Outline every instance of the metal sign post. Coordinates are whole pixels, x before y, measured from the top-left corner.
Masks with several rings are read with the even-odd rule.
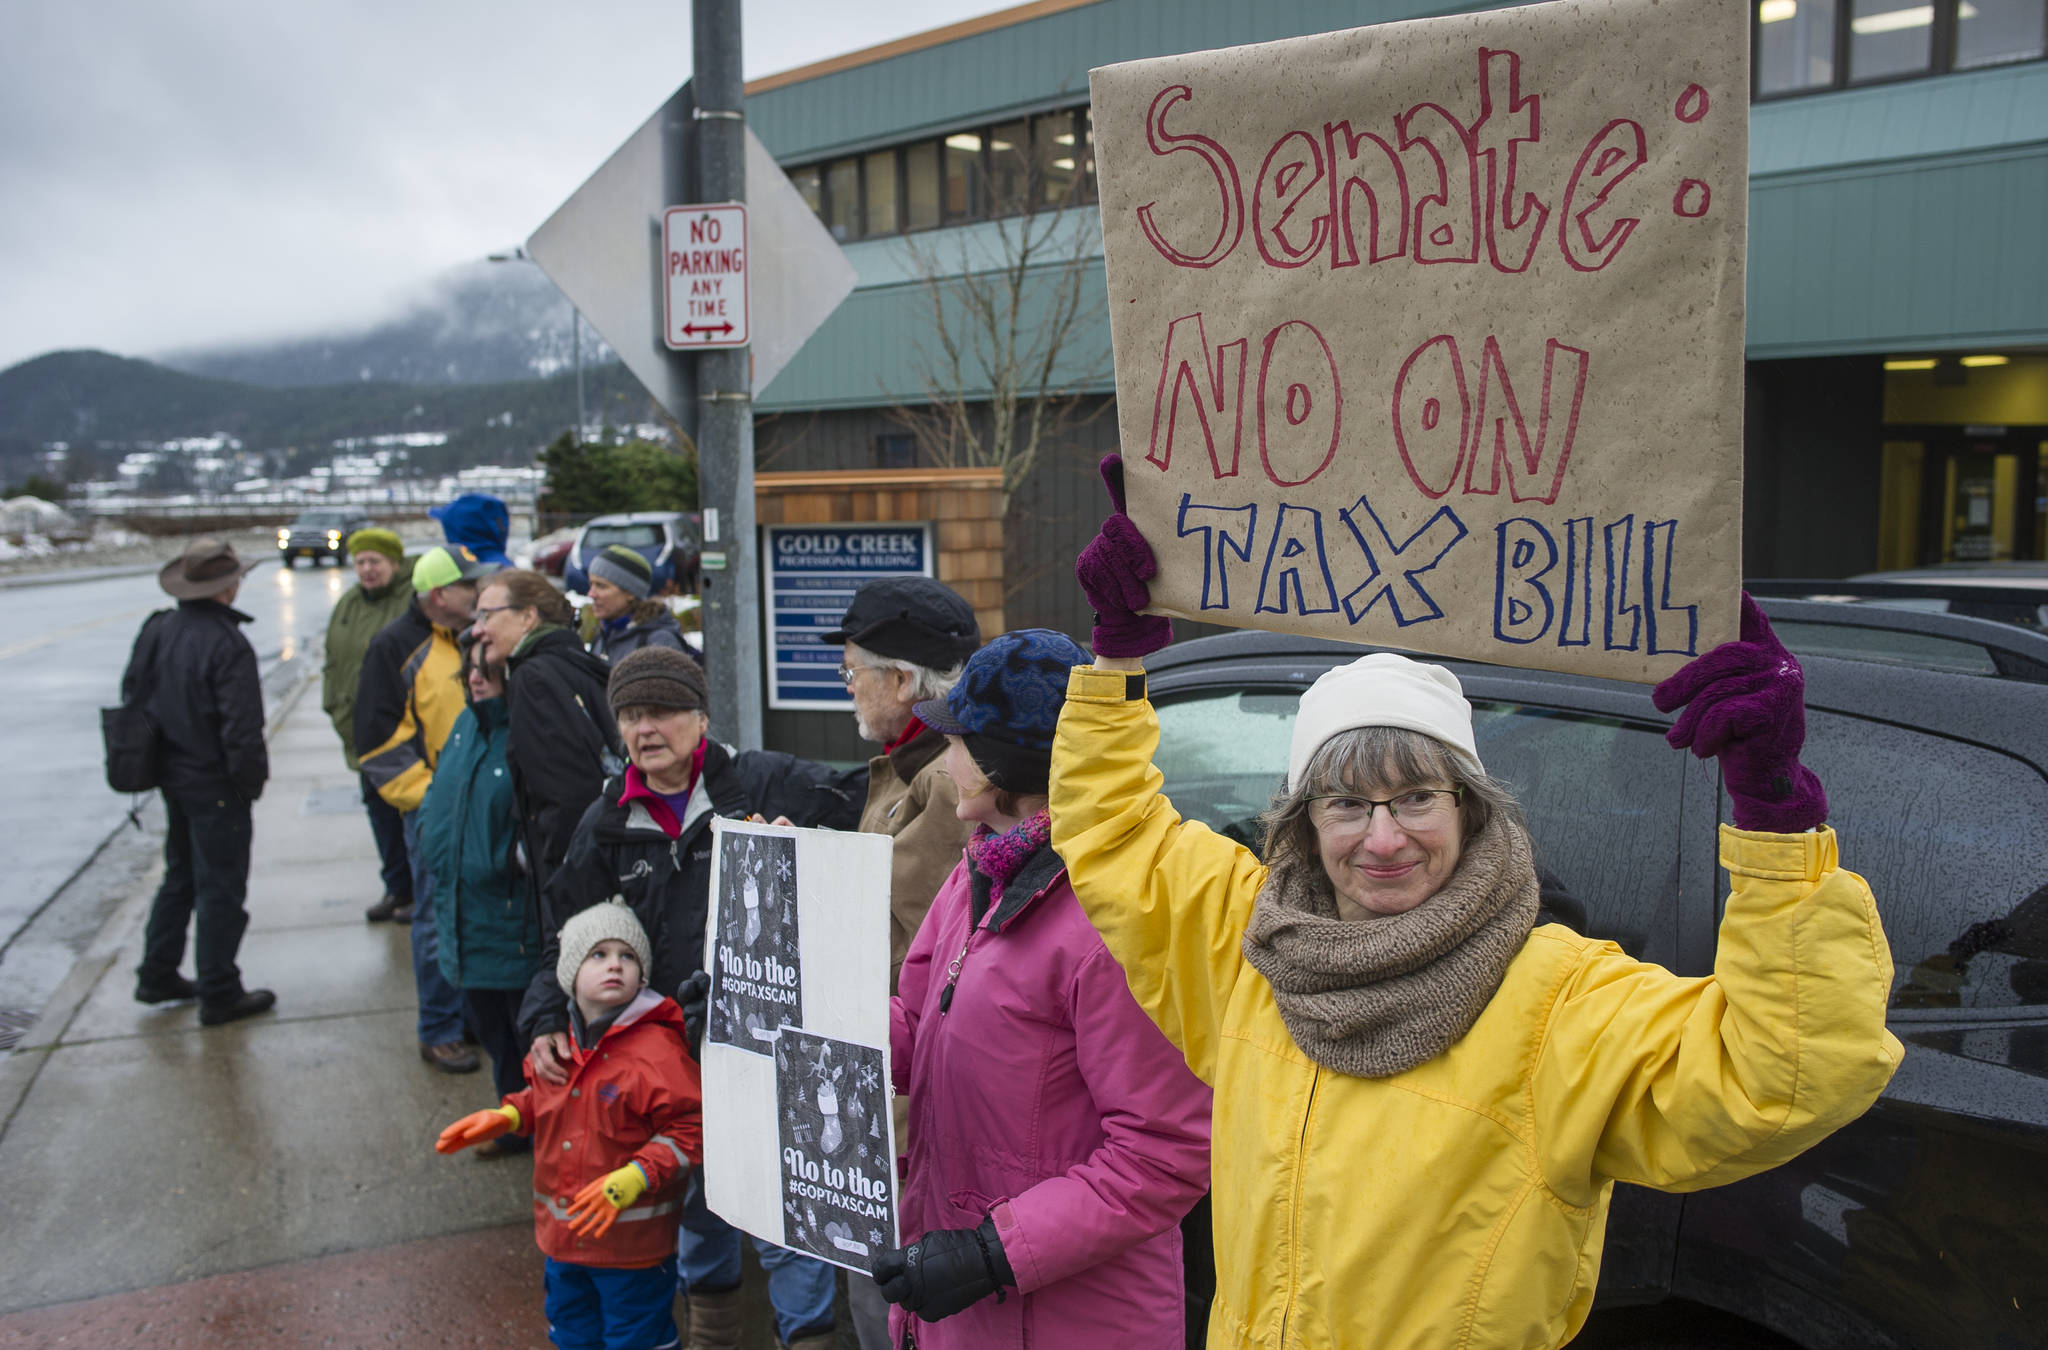
[[[768,385],[855,286],[854,267],[767,150],[743,123],[738,0],[697,0],[693,13],[696,76],[639,127],[527,241],[526,250],[697,446],[704,522],[705,635],[714,727],[721,738],[743,747],[760,745],[759,572],[752,483],[752,395]],[[663,225],[670,209],[692,202],[730,203],[745,212],[746,297],[735,330],[687,344],[696,350],[672,350],[667,343],[668,257]],[[735,343],[728,351],[705,351],[720,337]]]
[[[749,348],[739,345],[696,355],[700,503],[707,519],[702,614],[712,730],[743,750],[763,745],[759,581],[756,552],[753,407]],[[743,203],[747,197],[740,0],[693,0],[693,85],[696,94],[698,202]],[[711,557],[723,554],[723,570],[710,567]],[[708,522],[716,521],[720,537],[712,539]]]

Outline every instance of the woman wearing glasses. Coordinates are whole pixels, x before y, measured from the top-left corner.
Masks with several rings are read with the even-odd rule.
[[[1073,670],[1053,752],[1050,832],[1080,902],[1121,964],[1138,1001],[1214,1090],[1212,1177],[1218,1282],[1210,1345],[1556,1347],[1577,1334],[1592,1301],[1613,1182],[1684,1191],[1733,1181],[1786,1161],[1869,1107],[1902,1055],[1883,1023],[1891,969],[1875,906],[1863,879],[1839,868],[1820,783],[1798,760],[1804,729],[1802,672],[1745,596],[1742,638],[1693,662],[1655,691],[1660,709],[1684,707],[1669,740],[1718,761],[1737,825],[1721,830],[1721,861],[1733,881],[1713,976],[1688,980],[1556,925],[1537,926],[1538,885],[1527,832],[1508,789],[1485,773],[1458,680],[1445,669],[1378,652],[1327,673],[1300,700],[1285,786],[1267,817],[1264,858],[1176,814],[1150,764],[1159,733],[1138,660],[1171,640],[1167,620],[1140,614],[1155,561],[1121,507],[1121,464],[1104,462],[1116,510],[1076,568],[1097,612],[1094,664]]]

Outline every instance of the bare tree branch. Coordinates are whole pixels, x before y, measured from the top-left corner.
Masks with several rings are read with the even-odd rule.
[[[1074,204],[1071,192],[1067,202],[932,236],[914,236],[906,244],[927,308],[925,331],[912,343],[912,363],[921,401],[900,401],[887,410],[888,419],[911,435],[921,460],[945,467],[1000,468],[1006,499],[1031,474],[1042,448],[1075,422],[1100,416],[1104,402],[1084,398],[1089,388],[1104,383],[1111,369],[1102,304],[1090,283],[1098,267],[1099,221],[1092,206]],[[1036,201],[1039,183],[1027,188]]]

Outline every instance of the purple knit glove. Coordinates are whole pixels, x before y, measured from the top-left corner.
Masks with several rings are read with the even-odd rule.
[[[1673,748],[1689,748],[1700,758],[1718,757],[1738,828],[1765,832],[1796,833],[1824,823],[1828,812],[1825,794],[1816,776],[1798,761],[1804,737],[1803,670],[1779,641],[1754,599],[1743,593],[1740,640],[1720,646],[1693,661],[1653,689],[1653,704],[1664,713],[1686,707],[1666,737]]]
[[[1090,642],[1095,655],[1111,657],[1144,657],[1172,642],[1171,620],[1163,616],[1147,616],[1137,612],[1150,603],[1147,581],[1158,572],[1154,552],[1125,511],[1122,459],[1115,451],[1102,457],[1099,469],[1114,508],[1096,537],[1080,552],[1075,573],[1096,614]]]

